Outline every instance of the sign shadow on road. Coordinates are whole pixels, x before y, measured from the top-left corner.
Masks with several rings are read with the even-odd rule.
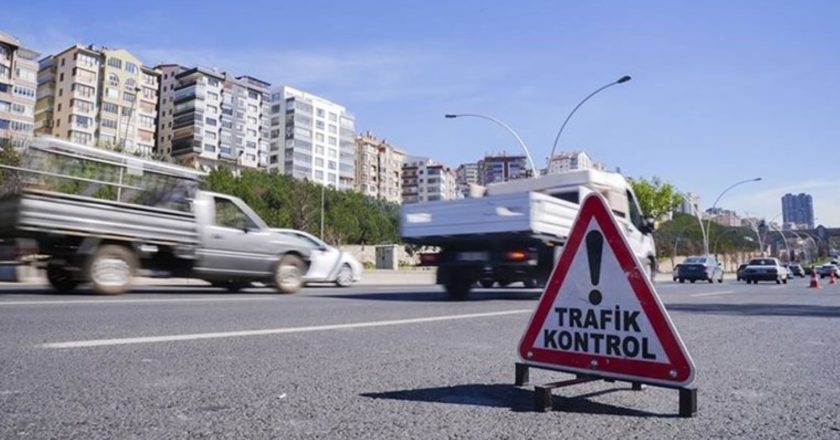
[[[372,398],[458,405],[507,408],[515,412],[533,412],[533,392],[507,384],[466,384],[451,386],[360,394],[364,397]],[[631,390],[630,386],[617,386],[610,388],[576,396],[570,396],[554,399],[554,410],[569,413],[597,414],[636,417],[677,418],[676,414],[650,412],[594,401],[593,398],[618,392]]]

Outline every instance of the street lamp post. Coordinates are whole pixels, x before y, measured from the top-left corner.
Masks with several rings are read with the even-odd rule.
[[[762,181],[761,176],[756,178],[739,181],[731,185],[725,189],[719,194],[711,208],[712,212],[717,206],[717,204],[725,194],[737,186],[752,182]],[[711,215],[706,223],[707,236],[704,247],[707,255],[709,252],[709,248],[708,246],[711,233],[710,227],[711,221]]]
[[[522,139],[513,128],[504,122],[494,117],[478,114],[445,114],[445,118],[450,119],[461,117],[475,117],[491,121],[503,127],[511,134],[512,134],[524,151],[531,167],[532,171],[532,175],[534,178],[539,177],[539,173],[536,167],[528,148]]]
[[[597,89],[588,95],[576,105],[566,118],[560,128],[555,138],[549,158],[549,166],[551,159],[553,157],[561,135],[569,120],[582,105],[596,94],[610,87],[630,81],[632,79],[628,74],[618,79]]]

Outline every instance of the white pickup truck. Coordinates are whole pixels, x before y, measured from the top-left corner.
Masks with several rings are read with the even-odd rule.
[[[651,276],[656,272],[655,246],[652,235],[653,222],[643,216],[631,186],[621,174],[598,170],[582,170],[488,185],[482,197],[404,205],[401,216],[401,235],[406,243],[441,248],[439,253],[421,255],[422,264],[438,266],[437,283],[444,286],[451,298],[465,298],[477,282],[483,287],[497,285],[504,287],[518,281],[530,288],[543,286],[551,273],[579,209],[579,203],[589,192],[596,191],[605,196],[634,252]]]
[[[118,294],[129,290],[134,275],[198,278],[235,292],[255,282],[271,284],[280,292],[291,293],[300,289],[309,265],[310,249],[297,240],[271,230],[247,204],[233,196],[198,190],[202,172],[51,138],[36,138],[22,155],[23,165],[0,164],[3,194],[0,198],[0,246],[24,240],[37,243],[37,255],[17,255],[15,262],[44,266],[49,283],[59,292],[73,291],[82,283],[90,283],[94,292],[102,294]]]

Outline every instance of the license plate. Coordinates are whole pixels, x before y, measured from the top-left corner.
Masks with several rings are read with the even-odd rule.
[[[467,261],[471,262],[480,261],[485,261],[489,259],[489,256],[487,252],[460,252],[458,255],[458,261]]]

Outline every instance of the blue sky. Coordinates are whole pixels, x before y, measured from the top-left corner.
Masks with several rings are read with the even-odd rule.
[[[544,162],[562,120],[578,101],[595,89],[627,73],[634,79],[594,97],[573,117],[561,139],[559,150],[581,150],[630,176],[659,176],[684,190],[701,194],[704,209],[732,182],[759,175],[765,180],[731,191],[720,206],[770,218],[781,210],[780,197],[787,192],[813,193],[818,222],[840,227],[840,205],[837,201],[840,159],[840,2],[751,2],[459,1],[257,2],[144,1],[128,10],[103,1],[11,1],[0,16],[0,27],[36,50],[49,54],[77,42],[126,48],[150,65],[166,62],[204,65],[301,88],[343,104],[356,115],[358,130],[369,130],[414,154],[428,156],[452,165],[479,159],[485,152],[520,151],[512,137],[497,126],[478,119],[445,120],[444,112],[469,112],[493,115],[511,124],[522,136],[538,162]]]

